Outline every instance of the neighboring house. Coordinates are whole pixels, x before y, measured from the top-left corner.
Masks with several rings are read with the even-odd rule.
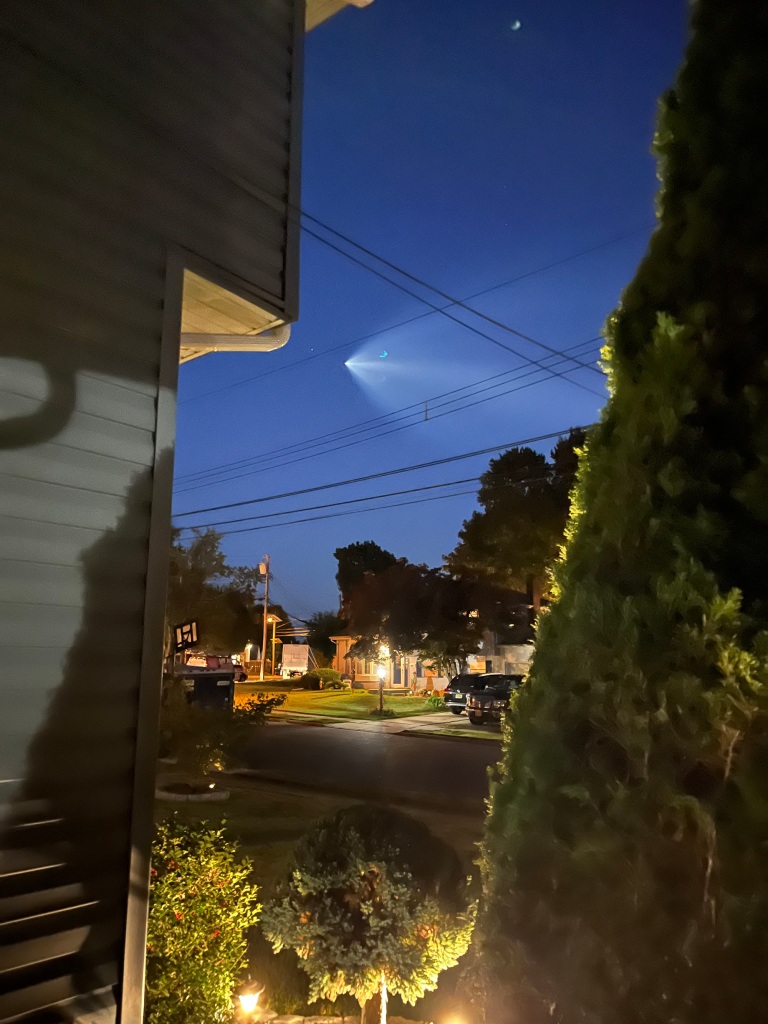
[[[430,668],[422,664],[416,655],[381,655],[378,660],[350,656],[349,651],[359,638],[347,635],[329,637],[336,646],[333,664],[333,668],[354,680],[355,684],[361,685],[366,689],[378,689],[381,677],[379,673],[380,668],[384,669],[383,679],[385,688],[390,689],[402,688],[411,690],[440,688],[445,682]]]
[[[343,7],[338,1],[267,0],[164,0],[138,4],[125,0],[5,0],[1,8],[0,215],[0,458],[2,517],[0,524],[0,646],[2,718],[0,722],[0,1020],[141,1021],[148,881],[170,520],[178,363],[218,349],[266,350],[283,345],[297,313],[300,115],[304,27]]]

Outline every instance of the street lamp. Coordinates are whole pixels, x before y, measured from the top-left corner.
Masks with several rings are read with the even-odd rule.
[[[383,702],[384,680],[387,673],[387,669],[383,664],[379,664],[376,671],[379,679],[379,712],[383,712],[384,709]]]
[[[275,675],[275,656],[276,634],[276,624],[282,621],[279,617],[273,614],[269,614],[267,617],[267,622],[272,624],[271,653],[272,651],[271,660],[271,669],[272,675]]]

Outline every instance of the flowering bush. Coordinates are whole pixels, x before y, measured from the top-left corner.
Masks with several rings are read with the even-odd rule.
[[[238,859],[236,846],[224,837],[223,833],[204,824],[186,825],[174,818],[158,824],[152,855],[147,949],[146,1024],[219,1024],[233,1019],[232,997],[246,952],[246,931],[257,921],[261,908],[257,901],[257,886],[250,881],[252,862]]]

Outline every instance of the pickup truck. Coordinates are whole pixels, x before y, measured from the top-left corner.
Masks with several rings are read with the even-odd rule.
[[[523,675],[489,674],[477,677],[477,684],[471,691],[467,699],[467,715],[470,722],[476,725],[481,725],[487,722],[499,722],[509,706],[511,693],[523,683]]]

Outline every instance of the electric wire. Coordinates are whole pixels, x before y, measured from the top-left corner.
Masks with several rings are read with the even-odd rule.
[[[417,424],[413,423],[403,423],[388,430],[380,431],[373,436],[360,438],[338,445],[323,452],[300,455],[295,458],[281,460],[279,466],[283,468],[321,456],[339,452],[370,440],[379,440]],[[509,388],[496,394],[487,396],[466,404],[456,409],[447,409],[441,412],[433,412],[430,418],[430,423],[459,411],[463,411],[491,400],[509,395],[525,389],[533,384],[544,382],[539,380]],[[206,483],[177,489],[177,493],[184,493],[204,487],[218,485],[225,481],[218,480],[210,484]],[[261,470],[257,469],[249,472],[239,472],[228,478],[241,480],[247,477],[257,475]],[[527,372],[522,376],[526,376],[537,371],[533,370]]]
[[[435,315],[441,310],[431,309],[394,324],[358,338],[306,356],[283,366],[274,368],[208,391],[182,399],[179,403],[180,406],[254,382],[268,376],[288,370],[305,363],[363,343],[374,338]],[[652,230],[652,225],[628,231],[548,263],[466,296],[461,302],[467,302],[576,260],[640,234]],[[453,303],[448,303],[443,309],[450,309]]]
[[[385,498],[400,496],[469,483],[478,483],[481,478],[477,476],[469,478],[427,485],[390,492],[323,504],[229,519],[215,520],[208,522],[191,524],[182,528],[184,530],[194,530],[214,528],[220,526],[265,519],[305,512],[321,510]]]
[[[353,263],[362,267],[383,280],[438,312],[448,319],[515,356],[524,362],[542,369],[547,369],[541,360],[526,355],[518,350],[450,313],[447,309],[439,306],[403,285],[398,283],[310,229],[303,226],[302,230]],[[562,356],[562,352],[515,331],[516,335],[545,349],[552,355]],[[605,396],[578,381],[567,378],[570,383],[579,388],[600,398]],[[570,357],[580,368],[588,368],[600,374],[599,370]],[[563,377],[568,371],[550,371],[551,376]]]
[[[514,336],[545,350],[551,355],[563,355],[563,352],[551,347],[468,304],[466,300],[458,299],[432,285],[389,260],[381,256],[310,214],[303,210],[302,216],[349,245],[414,283],[432,292],[449,303],[449,307],[457,307]],[[583,368],[599,373],[598,369],[575,359],[571,360]],[[328,245],[328,241],[302,226],[303,230]],[[446,313],[446,307],[435,307],[436,312]],[[378,273],[374,268],[361,264],[374,273]],[[385,275],[380,275],[393,284]],[[343,253],[348,259],[350,254]]]
[[[220,532],[222,537],[274,528],[274,527],[295,525],[329,519],[406,506],[456,497],[476,494],[476,490],[468,490],[445,495],[439,495],[373,507],[365,509],[357,509],[308,517],[280,523],[263,524],[258,526],[245,527]]]
[[[475,382],[410,404],[350,426],[331,431],[317,437],[293,443],[271,451],[179,475],[176,479],[177,493],[198,488],[191,486],[182,486],[204,478],[207,485],[214,482],[214,478],[232,479],[238,476],[247,468],[278,460],[282,462],[291,455],[316,448],[384,427],[408,418],[419,417],[413,425],[423,421],[422,414],[431,402],[433,411],[451,403],[440,401],[493,381],[498,383],[466,397],[470,397],[509,382],[500,380],[514,374],[513,380],[521,379],[538,371],[528,370],[521,374],[516,370],[506,370]],[[599,336],[572,346],[572,350],[582,349],[587,351],[590,346],[603,341]],[[318,452],[317,455],[329,454],[333,449],[328,452]],[[463,406],[451,411],[460,412]]]
[[[432,460],[425,462],[364,475],[361,476],[267,496],[263,496],[175,513],[174,518],[183,518],[204,513],[221,511],[232,508],[238,508],[270,501],[366,482],[460,461],[510,448],[524,446],[556,438],[562,438],[574,430],[588,430],[590,425],[578,425],[532,437],[494,445],[473,451]]]

